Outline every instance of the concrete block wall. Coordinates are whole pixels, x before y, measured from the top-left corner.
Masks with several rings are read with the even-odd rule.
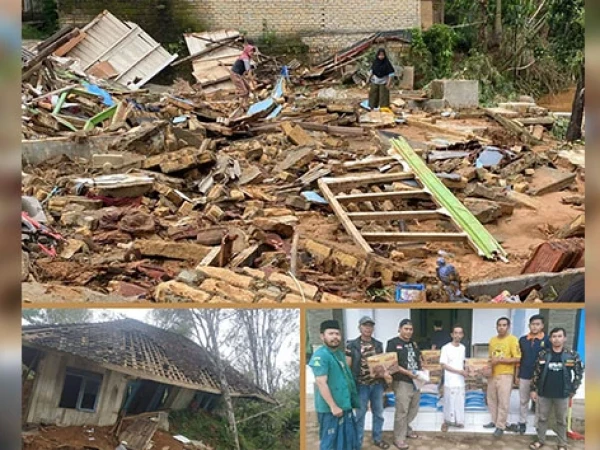
[[[106,8],[122,20],[134,21],[160,42],[165,42],[165,35],[172,39],[169,27],[177,20],[184,20],[188,23],[200,23],[208,30],[237,29],[255,38],[269,30],[279,35],[298,35],[306,37],[308,45],[325,46],[330,50],[335,48],[340,49],[374,32],[421,27],[421,0],[373,0],[366,2],[359,0],[255,0],[246,3],[238,0],[139,0],[131,3],[114,0],[107,0],[101,3],[78,0],[59,0],[59,16],[61,25],[84,25]]]

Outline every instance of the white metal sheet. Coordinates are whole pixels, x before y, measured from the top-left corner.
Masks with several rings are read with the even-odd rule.
[[[204,83],[220,79],[229,75],[229,69],[235,62],[241,53],[239,49],[228,46],[224,46],[208,54],[196,59],[192,63],[194,76],[199,83]],[[218,42],[228,38],[239,37],[239,32],[234,30],[220,30],[218,31],[186,34],[184,36],[190,55],[203,51],[212,44],[209,40]]]
[[[87,33],[86,37],[65,56],[77,59],[84,70],[88,70],[99,61],[108,61],[119,74],[116,78],[119,82],[132,88],[139,88],[176,59],[178,55],[171,55],[156,41],[137,25],[131,22],[122,22],[108,11],[104,11],[82,29]]]

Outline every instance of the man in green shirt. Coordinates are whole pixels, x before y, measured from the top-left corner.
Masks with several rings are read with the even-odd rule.
[[[318,416],[320,440],[320,450],[359,450],[358,433],[353,408],[358,408],[360,404],[353,376],[346,362],[345,353],[339,348],[342,341],[339,323],[334,320],[328,320],[321,323],[320,330],[320,336],[324,345],[315,351],[308,365],[312,368],[314,374],[317,388],[315,392],[315,406]]]

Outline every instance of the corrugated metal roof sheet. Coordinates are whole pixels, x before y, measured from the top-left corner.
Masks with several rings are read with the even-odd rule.
[[[178,54],[172,55],[135,23],[123,22],[107,11],[104,11],[81,30],[88,35],[72,49],[66,56],[78,59],[84,71],[89,71],[97,62],[106,61],[120,74],[114,80],[135,89],[141,87],[177,58]]]

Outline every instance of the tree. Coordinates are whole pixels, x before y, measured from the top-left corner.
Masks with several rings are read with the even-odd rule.
[[[551,46],[557,60],[562,62],[564,67],[576,74],[577,86],[573,99],[571,119],[567,131],[566,140],[572,142],[582,138],[582,124],[584,108],[585,78],[585,7],[584,0],[551,0],[548,23],[550,27],[549,38]]]
[[[58,324],[69,324],[90,322],[93,318],[93,310],[89,309],[74,309],[55,308],[51,309],[24,309],[21,316],[30,324],[35,325]]]
[[[203,336],[205,340],[207,349],[211,357],[217,368],[222,393],[226,408],[227,417],[234,442],[234,446],[235,450],[240,450],[240,446],[239,437],[233,404],[231,393],[228,381],[225,375],[224,366],[220,356],[219,343],[220,326],[223,319],[224,319],[223,310],[217,309],[196,309],[191,311],[194,318],[195,331],[198,336]]]
[[[240,450],[239,436],[235,416],[230,387],[224,369],[224,365],[221,353],[223,347],[222,331],[221,324],[227,322],[232,314],[231,310],[209,309],[171,309],[154,309],[149,314],[149,318],[155,325],[183,335],[189,338],[193,338],[207,350],[209,356],[216,367],[228,422],[235,450]]]
[[[492,45],[496,48],[500,48],[502,41],[502,33],[503,29],[502,22],[502,0],[496,0],[496,5],[494,17],[494,27],[493,40]]]
[[[236,343],[234,357],[244,367],[251,367],[254,382],[268,392],[273,393],[281,386],[282,372],[278,362],[282,347],[288,341],[288,337],[297,334],[299,327],[297,311],[288,309],[237,309],[235,313],[235,319],[239,326],[232,327],[232,338]]]

